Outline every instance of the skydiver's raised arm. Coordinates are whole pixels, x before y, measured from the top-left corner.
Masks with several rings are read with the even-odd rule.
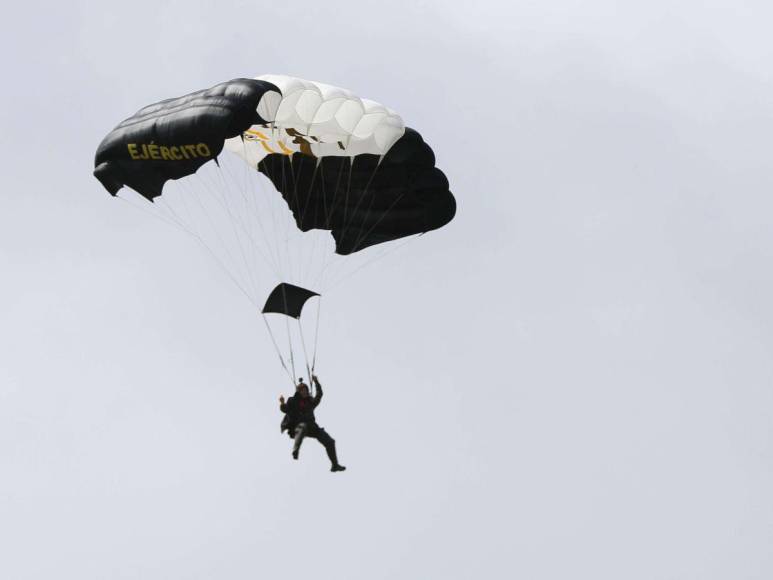
[[[319,404],[323,395],[323,390],[318,378],[316,375],[312,375],[312,381],[315,386],[316,393],[314,398],[315,406]]]
[[[279,399],[280,405],[280,411],[284,413],[288,412],[287,411],[287,408],[285,399],[283,395],[280,395]]]

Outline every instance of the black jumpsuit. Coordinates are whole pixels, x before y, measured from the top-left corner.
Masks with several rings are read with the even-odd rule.
[[[317,424],[314,414],[314,410],[320,403],[323,393],[320,382],[315,380],[316,392],[314,397],[303,397],[297,394],[289,397],[285,403],[280,405],[280,409],[285,415],[282,425],[282,430],[287,430],[290,437],[294,438],[293,455],[297,456],[304,438],[309,437],[316,439],[324,446],[333,467],[339,465],[336,452],[335,441],[325,430]]]

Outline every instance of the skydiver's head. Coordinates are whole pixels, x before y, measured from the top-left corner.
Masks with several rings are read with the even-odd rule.
[[[297,394],[304,398],[309,396],[309,390],[308,385],[305,384],[301,378],[299,382],[296,387],[296,394]]]

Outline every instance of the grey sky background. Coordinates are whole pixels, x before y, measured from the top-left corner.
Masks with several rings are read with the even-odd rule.
[[[0,42],[3,67],[0,224],[0,578],[25,580],[275,578],[289,575],[331,579],[765,579],[773,577],[773,358],[773,234],[771,230],[773,126],[773,9],[768,2],[400,2],[358,2],[21,3],[6,10]],[[108,196],[91,174],[94,150],[106,131],[145,104],[238,76],[286,73],[342,86],[393,107],[430,142],[459,202],[456,221],[380,261],[326,297],[319,372],[328,389],[318,417],[338,441],[346,474],[330,475],[322,448],[309,441],[300,462],[291,462],[289,440],[278,432],[277,396],[288,389],[263,325],[251,306],[205,253],[182,233]]]

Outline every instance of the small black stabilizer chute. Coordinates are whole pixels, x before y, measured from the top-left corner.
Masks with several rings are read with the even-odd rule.
[[[274,289],[269,296],[262,311],[263,314],[272,313],[283,314],[292,318],[299,319],[301,314],[302,309],[308,299],[321,294],[287,283],[280,283]]]

